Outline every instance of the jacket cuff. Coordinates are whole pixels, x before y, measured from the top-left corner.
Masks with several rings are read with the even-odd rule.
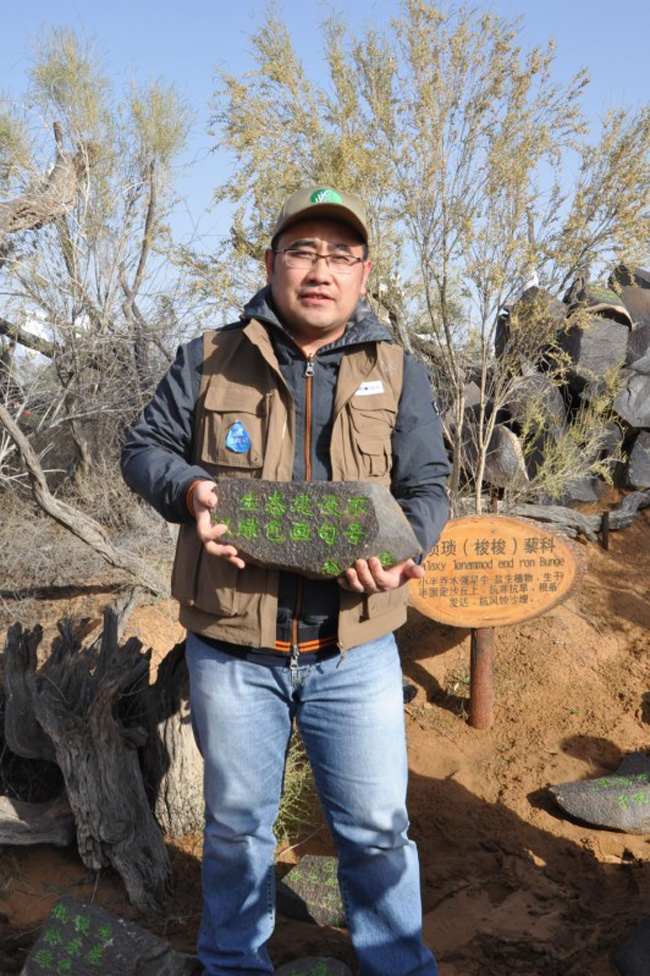
[[[201,483],[199,480],[195,480],[190,486],[186,494],[186,503],[188,510],[192,517],[196,517],[193,501],[193,497],[196,487]]]

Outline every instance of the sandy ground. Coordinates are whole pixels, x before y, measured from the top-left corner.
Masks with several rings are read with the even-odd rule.
[[[625,752],[650,750],[650,678],[648,656],[650,625],[650,513],[645,512],[625,531],[612,534],[609,552],[583,542],[589,569],[582,586],[564,604],[527,623],[501,628],[496,634],[495,721],[489,732],[468,727],[469,632],[437,625],[413,610],[399,636],[405,675],[419,690],[406,709],[410,748],[410,789],[411,833],[420,848],[426,940],[436,951],[442,976],[616,976],[611,956],[650,909],[650,838],[590,827],[570,820],[553,802],[548,785],[588,778],[614,771]],[[181,844],[169,844],[176,884],[167,920],[157,925],[138,916],[128,903],[118,876],[87,872],[74,849],[59,850],[48,846],[4,848],[0,854],[0,973],[17,973],[55,899],[62,893],[89,900],[156,930],[183,951],[193,951],[200,908],[199,876],[200,838],[190,836]],[[271,948],[276,964],[304,955],[330,955],[354,963],[346,931],[322,928],[280,917]],[[129,629],[163,655],[179,636],[172,605],[137,608]],[[72,613],[97,619],[112,595],[101,587],[41,604],[42,618],[56,619]],[[314,821],[315,835],[279,856],[286,865],[308,852],[330,853],[326,829]],[[12,605],[4,603],[2,625],[11,622]]]

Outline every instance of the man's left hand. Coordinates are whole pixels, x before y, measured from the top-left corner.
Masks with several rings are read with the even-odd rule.
[[[342,588],[354,592],[371,594],[389,591],[401,587],[410,580],[423,578],[425,574],[424,568],[409,559],[385,569],[377,557],[372,557],[368,560],[357,559],[353,567],[348,568],[343,576],[339,577],[338,581]]]

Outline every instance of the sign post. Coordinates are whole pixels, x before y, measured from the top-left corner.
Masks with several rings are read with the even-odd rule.
[[[447,524],[438,543],[423,561],[425,577],[410,584],[410,604],[421,613],[445,624],[471,629],[470,702],[469,724],[478,729],[487,729],[492,725],[494,693],[493,687],[494,627],[529,620],[561,602],[577,584],[585,571],[586,561],[579,547],[573,542],[533,521],[514,517],[485,515],[453,520]]]
[[[475,628],[471,630],[470,691],[469,725],[478,729],[490,729],[493,719],[494,693],[493,675],[495,632],[493,627],[488,628]]]

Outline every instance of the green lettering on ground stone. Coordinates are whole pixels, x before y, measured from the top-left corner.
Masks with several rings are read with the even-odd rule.
[[[89,951],[86,957],[87,961],[94,965],[101,965],[103,957],[103,947],[99,945],[96,945]]]
[[[82,940],[78,937],[70,942],[66,948],[68,953],[75,956],[80,954],[82,950],[83,946]]]
[[[77,932],[80,932],[85,935],[88,935],[91,927],[90,920],[87,916],[78,915],[74,918],[73,923],[74,927]]]
[[[57,968],[57,972],[63,976],[67,976],[73,972],[73,965],[72,960],[68,959],[59,961]]]
[[[39,949],[34,956],[35,960],[43,969],[51,969],[54,961],[54,956],[51,951],[44,949]]]
[[[47,929],[44,935],[44,941],[49,945],[54,946],[62,944],[63,938],[61,934],[58,930],[54,929]]]
[[[99,930],[99,936],[105,944],[110,942],[112,938],[112,927],[108,924],[104,924]]]
[[[64,923],[68,920],[68,908],[63,904],[56,904],[52,910],[52,917]]]

